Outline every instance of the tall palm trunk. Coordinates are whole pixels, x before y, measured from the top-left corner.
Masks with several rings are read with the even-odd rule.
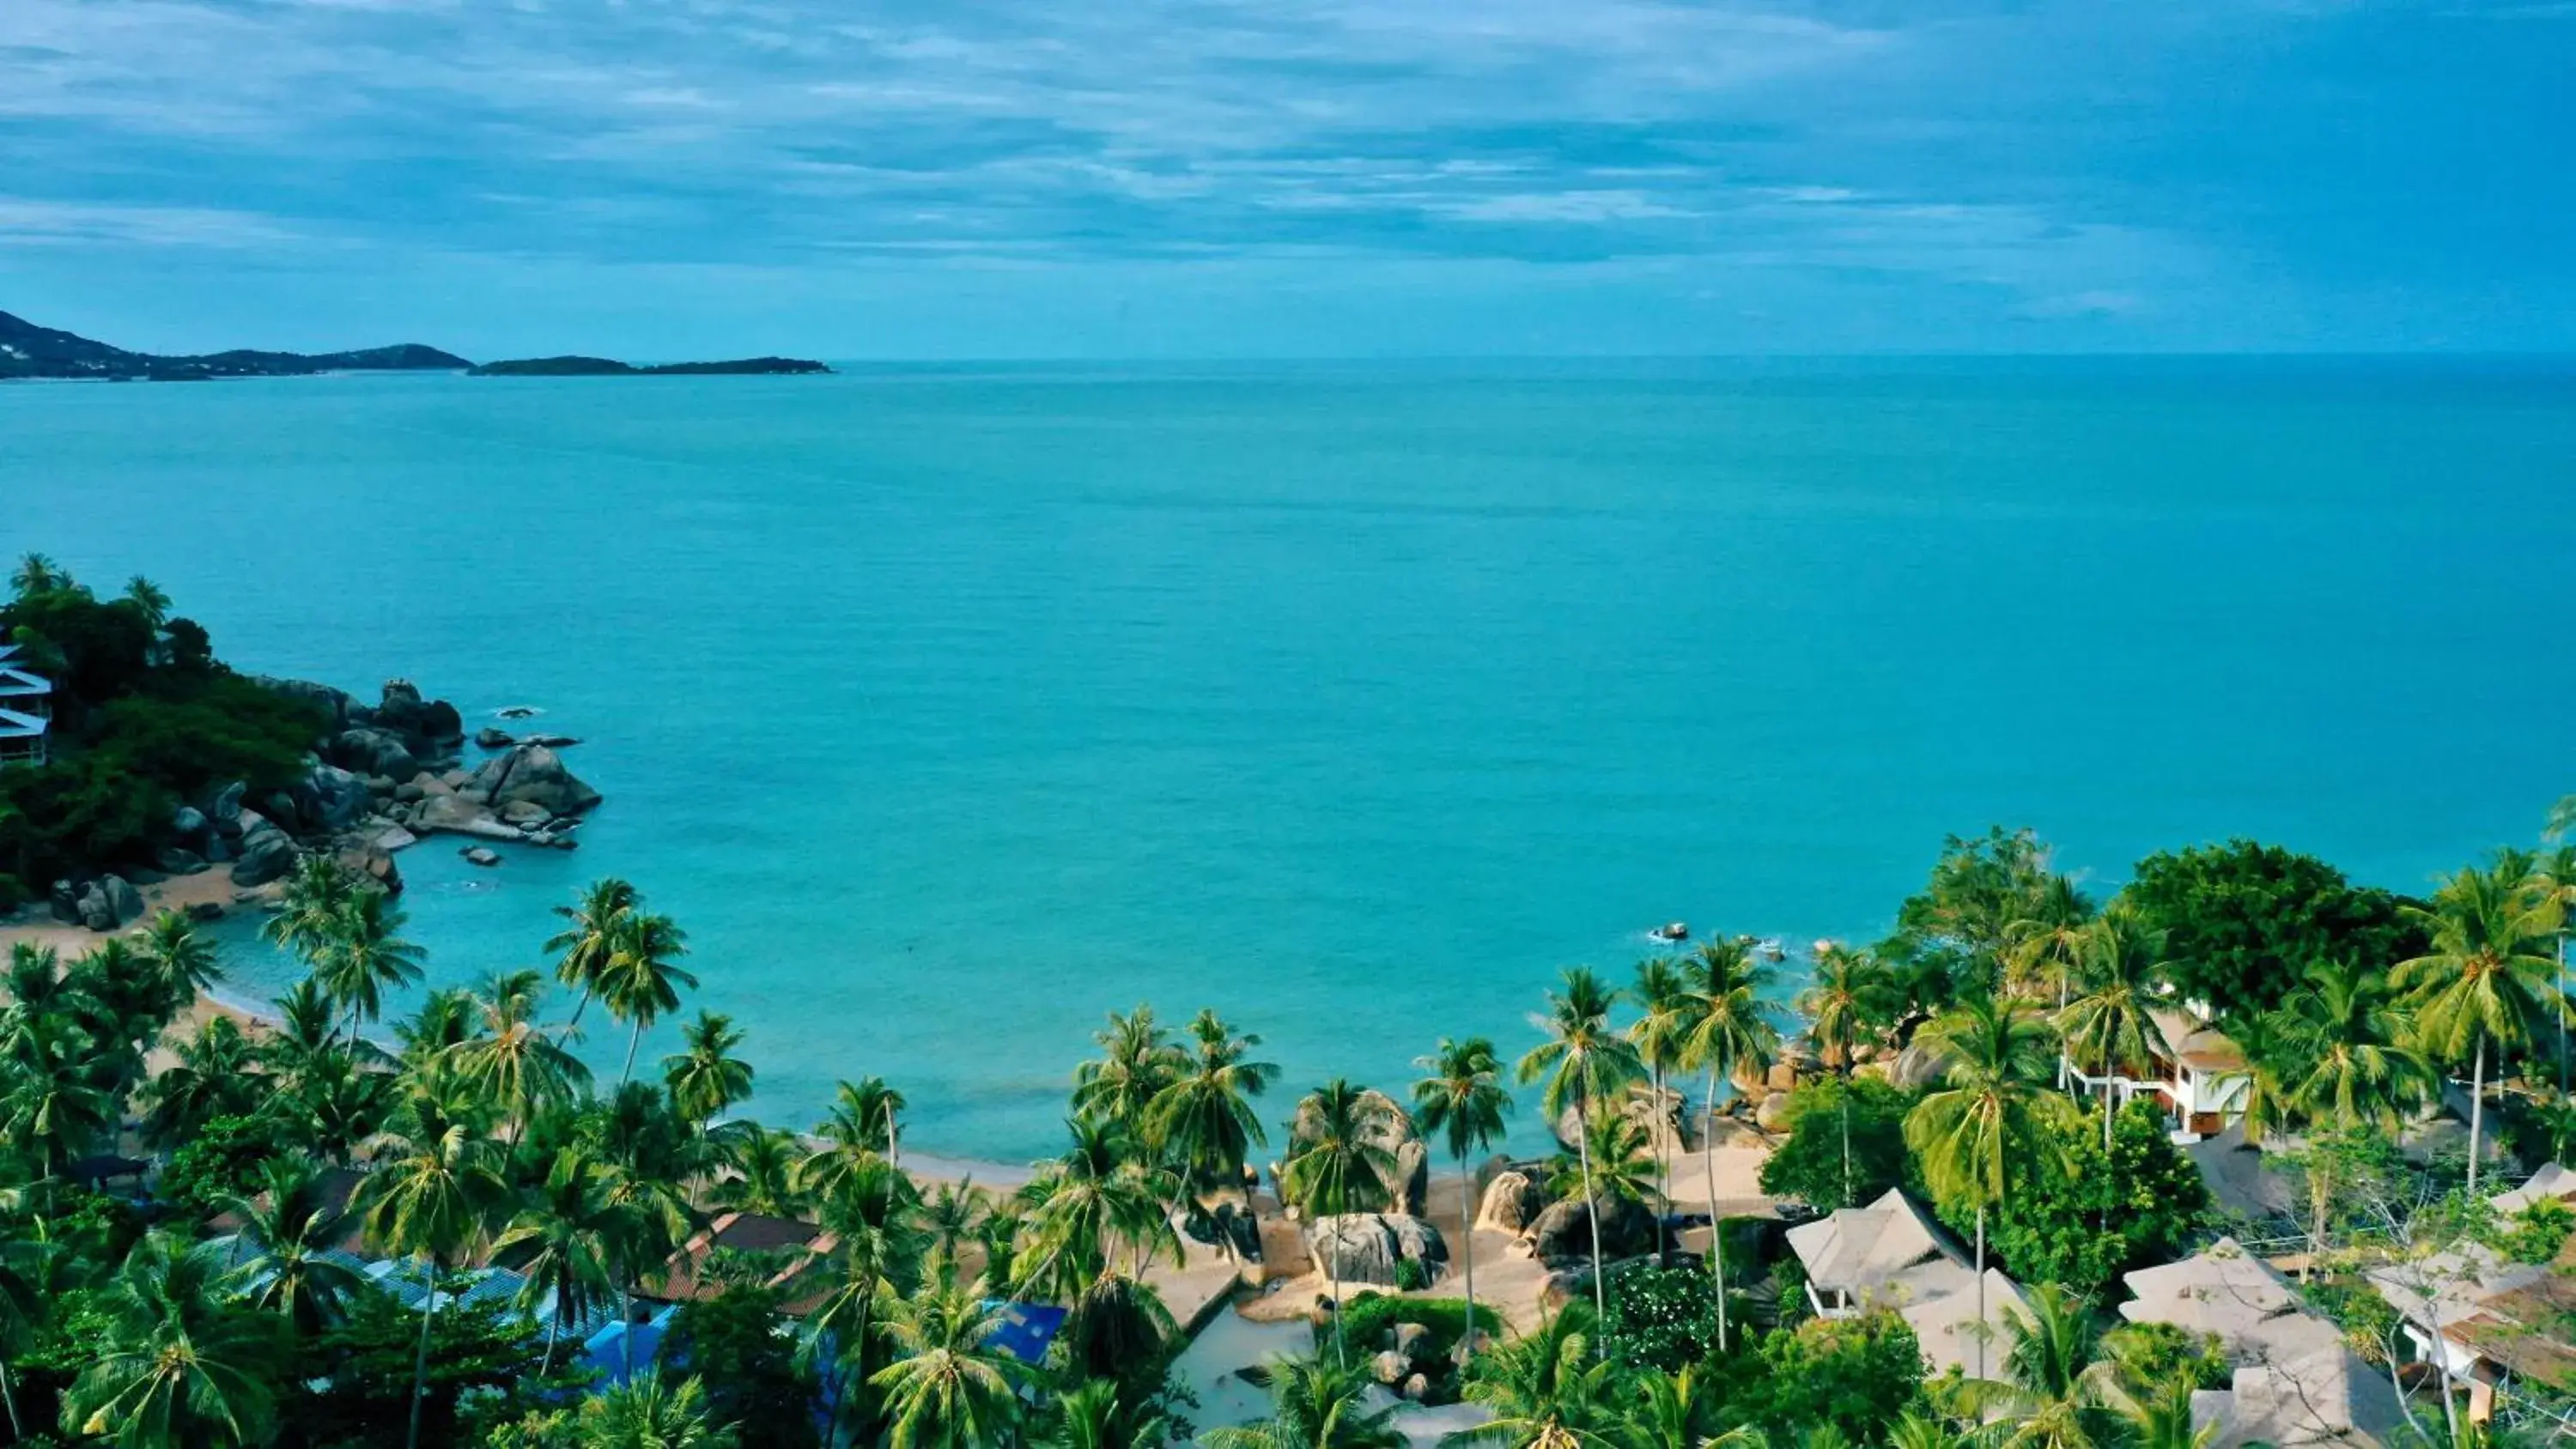
[[[1717,1309],[1717,1339],[1719,1351],[1724,1352],[1727,1342],[1727,1300],[1723,1248],[1722,1219],[1718,1209],[1717,1188],[1714,1171],[1714,1140],[1716,1135],[1715,1098],[1720,1075],[1713,1063],[1710,1070],[1703,1124],[1703,1161],[1709,1199],[1711,1264]]]
[[[425,1398],[427,1362],[432,1330],[438,1305],[438,1287],[441,1265],[434,1255],[429,1262],[429,1292],[423,1308],[422,1327],[416,1350],[415,1375],[411,1398],[407,1442],[408,1449],[418,1449]]]
[[[2477,1034],[2473,1060],[2472,1106],[2466,1188],[2467,1195],[2472,1201],[2476,1198],[2482,1127],[2486,1033],[2482,1027]]]
[[[1337,1367],[1347,1369],[1347,1363],[1344,1320],[1344,1305],[1340,1289],[1338,1239],[1338,1232],[1326,1235],[1328,1276],[1331,1283]]]
[[[541,1360],[541,1377],[550,1374],[552,1358],[555,1352],[563,1319],[562,1305],[559,1299],[556,1312],[550,1316],[546,1345]]]
[[[0,1363],[0,1403],[4,1403],[10,1424],[13,1441],[23,1441],[26,1437],[15,1395],[12,1377],[5,1363]]]
[[[631,1078],[633,1064],[640,1042],[640,1036],[644,1023],[643,1017],[639,1015],[634,1019],[630,1034],[630,1043],[621,1074],[620,1085],[626,1084]]]
[[[582,1016],[593,996],[595,987],[585,986],[577,1002],[575,1010],[567,1022],[567,1032],[576,1029]]]
[[[1669,1184],[1666,1166],[1667,1160],[1661,1149],[1660,1137],[1662,1124],[1663,1069],[1659,1063],[1652,1070],[1653,1107],[1651,1119],[1650,1144],[1656,1153],[1658,1193],[1669,1203]],[[1669,1251],[1665,1214],[1657,1213],[1657,1266],[1661,1268],[1669,1264]]]
[[[1579,1099],[1577,1109],[1578,1146],[1582,1172],[1586,1215],[1589,1231],[1597,1314],[1603,1339],[1604,1357],[1608,1349],[1608,1331],[1606,1307],[1606,1284],[1598,1218],[1599,1203],[1593,1189],[1588,1145],[1589,1127],[1588,1101]]]
[[[1849,1100],[1851,1078],[1847,1064],[1844,1070],[1840,1098],[1840,1115],[1843,1193],[1843,1206],[1857,1208],[1852,1179]],[[1712,1208],[1712,1224],[1714,1225],[1714,1212]]]
[[[1977,1378],[1986,1378],[1986,1353],[1988,1336],[1987,1293],[1985,1269],[1986,1243],[1986,1208],[1981,1202],[1977,1209],[1975,1225],[1975,1265],[1978,1324],[1977,1331]]]
[[[2561,998],[2559,1006],[2559,1046],[2560,1088],[2562,1099],[2570,1093],[2570,1044],[2569,1003],[2567,995],[2567,934],[2562,930],[2557,943],[2557,961],[2556,986]]]
[[[1473,1267],[1473,1236],[1478,1215],[1474,1182],[1468,1167],[1468,1159],[1462,1152],[1457,1158],[1462,1181],[1463,1226],[1461,1243],[1464,1269],[1466,1301],[1466,1327],[1463,1339],[1465,1363],[1471,1366],[1474,1358],[1475,1324],[1475,1293]]]

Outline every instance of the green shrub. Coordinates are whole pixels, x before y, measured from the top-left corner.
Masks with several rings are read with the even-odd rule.
[[[1420,1299],[1365,1292],[1350,1301],[1344,1312],[1342,1331],[1354,1348],[1364,1345],[1373,1353],[1381,1346],[1388,1332],[1397,1324],[1417,1324],[1427,1329],[1436,1354],[1447,1357],[1464,1336],[1467,1320],[1467,1305],[1464,1299]],[[1498,1332],[1500,1319],[1491,1303],[1478,1305],[1477,1322],[1488,1333]],[[1319,1346],[1330,1343],[1332,1331],[1328,1324],[1318,1331]]]
[[[1398,1259],[1395,1268],[1395,1285],[1399,1292],[1416,1292],[1428,1286],[1429,1272],[1420,1260],[1412,1258]]]
[[[1786,1140],[1762,1163],[1759,1185],[1766,1194],[1798,1199],[1822,1211],[1866,1204],[1893,1187],[1909,1185],[1911,1162],[1903,1136],[1903,1120],[1918,1096],[1875,1078],[1825,1078],[1798,1088],[1790,1098]],[[1849,1139],[1848,1178],[1844,1148],[1846,1119]]]
[[[1717,1339],[1717,1301],[1711,1275],[1699,1267],[1663,1268],[1641,1263],[1619,1270],[1609,1279],[1607,1329],[1623,1361],[1673,1372],[1703,1360],[1714,1350]]]

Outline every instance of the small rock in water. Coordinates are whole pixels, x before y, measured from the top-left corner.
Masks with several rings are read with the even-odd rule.
[[[478,748],[495,751],[509,749],[517,742],[506,730],[488,726],[477,731],[473,741]]]
[[[523,706],[509,706],[494,711],[496,718],[514,720],[530,718],[542,712],[535,707]]]
[[[487,847],[473,846],[465,848],[459,852],[461,856],[467,863],[481,867],[496,867],[501,864],[501,855]]]
[[[208,922],[221,919],[226,913],[225,908],[221,903],[213,901],[201,901],[191,903],[186,910],[190,919],[200,922]]]

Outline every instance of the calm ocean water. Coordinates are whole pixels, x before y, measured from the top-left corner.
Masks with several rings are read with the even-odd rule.
[[[1567,962],[1627,971],[1656,921],[1806,938],[1879,931],[1948,832],[2029,823],[2107,886],[2149,849],[2244,832],[2328,854],[2359,877],[2404,888],[2535,826],[2548,800],[2576,786],[2565,556],[2576,515],[2576,371],[2553,365],[2014,363],[1544,369],[860,369],[832,379],[493,380],[359,377],[187,386],[0,387],[0,555],[41,548],[94,582],[153,576],[240,666],[372,688],[399,673],[477,713],[525,702],[586,743],[571,760],[611,797],[575,855],[525,853],[478,873],[436,843],[405,855],[415,930],[447,982],[537,960],[549,908],[597,873],[630,875],[692,931],[706,1000],[749,1024],[767,1119],[806,1121],[837,1076],[882,1072],[911,1093],[911,1142],[951,1154],[1022,1158],[1052,1145],[1068,1070],[1104,1011],[1150,999],[1175,1019],[1210,1004],[1266,1036],[1293,1092],[1334,1071],[1397,1087],[1442,1033],[1486,1032],[1519,1050],[1541,988]],[[264,998],[286,972],[244,948],[231,995]]]

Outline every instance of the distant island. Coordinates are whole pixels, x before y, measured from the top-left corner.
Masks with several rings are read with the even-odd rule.
[[[639,366],[607,358],[572,355],[542,358],[498,361],[471,367],[471,375],[555,377],[584,376],[799,374],[827,374],[832,370],[822,362],[773,356],[725,361],[671,363]]]
[[[186,381],[265,376],[293,376],[342,371],[464,370],[473,365],[466,359],[419,343],[319,354],[238,349],[203,355],[169,356],[136,352],[38,325],[0,311],[0,379],[76,379]]]
[[[480,365],[454,353],[417,343],[318,354],[242,349],[199,355],[158,355],[124,349],[0,312],[0,380],[198,381],[252,377],[303,376],[335,372],[386,371],[445,371],[477,376],[562,376],[822,374],[832,369],[817,361],[776,357],[638,366],[602,357],[570,356],[499,361]]]

